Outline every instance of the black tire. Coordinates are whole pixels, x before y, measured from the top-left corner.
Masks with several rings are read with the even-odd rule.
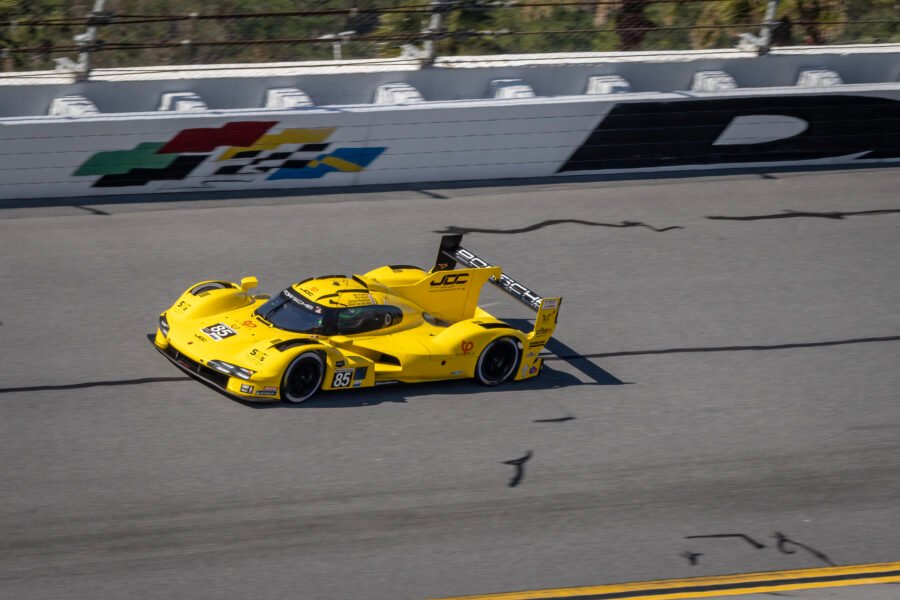
[[[297,357],[288,367],[284,374],[282,384],[282,397],[285,401],[293,403],[300,403],[305,401],[315,394],[321,386],[326,368],[323,359],[316,352],[305,352]]]
[[[499,385],[515,374],[519,361],[519,347],[516,339],[511,337],[501,337],[491,341],[482,352],[477,362],[475,370],[475,380],[482,385],[489,386]]]

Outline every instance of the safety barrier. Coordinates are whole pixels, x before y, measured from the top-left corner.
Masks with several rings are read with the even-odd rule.
[[[784,51],[755,59],[736,53],[686,54],[679,60],[652,60],[634,55],[585,55],[554,59],[523,57],[519,66],[491,66],[489,57],[455,58],[426,70],[402,65],[336,68],[293,75],[210,76],[198,70],[188,75],[155,77],[150,73],[116,82],[116,74],[77,84],[0,80],[0,107],[11,92],[32,97],[29,112],[43,105],[44,115],[0,116],[0,199],[223,190],[246,190],[626,173],[764,166],[863,164],[900,161],[900,50],[860,48],[825,54]],[[320,98],[342,94],[349,102],[322,104]],[[252,93],[258,107],[233,107]],[[659,91],[676,79],[680,86]]]

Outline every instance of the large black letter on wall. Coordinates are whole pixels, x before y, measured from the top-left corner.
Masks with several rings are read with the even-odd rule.
[[[558,172],[715,164],[790,161],[832,158],[865,153],[860,159],[900,158],[900,102],[884,98],[844,95],[805,95],[625,103],[617,104],[582,144],[560,168]],[[752,132],[754,121],[765,122],[779,119],[801,124],[792,132],[788,126],[787,137],[754,143],[741,143],[740,139],[719,140],[723,133],[740,116],[743,128]]]

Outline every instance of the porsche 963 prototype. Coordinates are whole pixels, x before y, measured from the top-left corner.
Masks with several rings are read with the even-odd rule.
[[[543,359],[538,355],[554,332],[562,298],[540,296],[461,246],[462,235],[443,236],[435,265],[429,272],[410,265],[387,265],[360,275],[327,275],[306,279],[273,296],[251,294],[258,282],[254,276],[237,282],[205,281],[188,288],[160,317],[154,343],[159,351],[181,369],[232,396],[249,401],[274,401],[303,402],[321,390],[327,391],[370,387],[390,383],[407,383],[472,378],[486,386],[534,377],[540,373]],[[500,320],[477,305],[482,288],[489,281],[538,313],[533,330],[526,334]]]

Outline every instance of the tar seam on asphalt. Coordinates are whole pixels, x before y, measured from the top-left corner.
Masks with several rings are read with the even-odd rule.
[[[415,191],[428,197],[435,199],[449,199],[449,197],[438,193],[419,189]]]
[[[774,536],[776,540],[778,550],[785,554],[792,554],[796,553],[796,550],[788,549],[789,544],[790,545],[796,546],[805,550],[822,561],[831,566],[836,566],[834,562],[824,553],[805,544],[790,539],[784,534],[779,532],[775,532]]]
[[[562,360],[566,361],[575,360],[585,360],[595,358],[683,353],[723,352],[740,351],[757,351],[834,346],[861,343],[900,341],[900,336],[885,336],[881,337],[860,338],[819,342],[779,344],[775,345],[733,346],[711,347],[694,347],[646,350],[584,354],[560,355],[561,354],[543,356],[545,361]]]
[[[757,549],[763,549],[767,546],[755,540],[751,537],[745,534],[739,533],[728,533],[726,534],[694,535],[690,536],[685,536],[685,539],[700,539],[723,538],[737,538],[742,539]]]
[[[96,387],[123,386],[128,385],[137,385],[149,383],[192,381],[191,377],[151,377],[138,379],[122,380],[99,381],[70,384],[28,386],[20,387],[0,388],[0,394],[7,393],[44,391],[78,389]]]
[[[532,451],[529,450],[523,457],[503,462],[502,464],[510,465],[515,467],[515,471],[514,475],[508,484],[508,487],[515,487],[520,484],[524,476],[525,470],[524,463],[531,459]]]
[[[745,216],[707,216],[706,219],[717,220],[751,221],[758,220],[777,219],[796,218],[800,217],[821,218],[836,220],[842,220],[848,216],[866,216],[886,214],[900,214],[900,209],[885,209],[881,210],[876,210],[845,212],[833,211],[835,212],[810,212],[787,210],[781,213],[765,215]]]
[[[658,228],[641,222],[623,221],[620,223],[606,223],[590,221],[578,219],[553,219],[543,221],[539,223],[524,227],[515,229],[490,229],[449,226],[442,230],[436,230],[435,233],[450,234],[482,233],[511,235],[530,232],[546,227],[559,224],[579,224],[594,227],[625,228],[636,227],[642,227],[657,232],[663,232],[676,229],[684,229],[680,226],[670,226],[662,228]]]
[[[536,419],[532,421],[535,423],[554,423],[570,421],[575,419],[577,417],[571,416],[564,416],[566,417],[553,418],[541,419]]]
[[[105,211],[88,206],[84,205],[71,205],[75,208],[80,209],[95,215],[104,216],[110,216],[110,213]]]
[[[698,564],[698,558],[704,554],[702,553],[697,553],[689,551],[686,551],[679,555],[687,559],[690,566],[694,566]]]

